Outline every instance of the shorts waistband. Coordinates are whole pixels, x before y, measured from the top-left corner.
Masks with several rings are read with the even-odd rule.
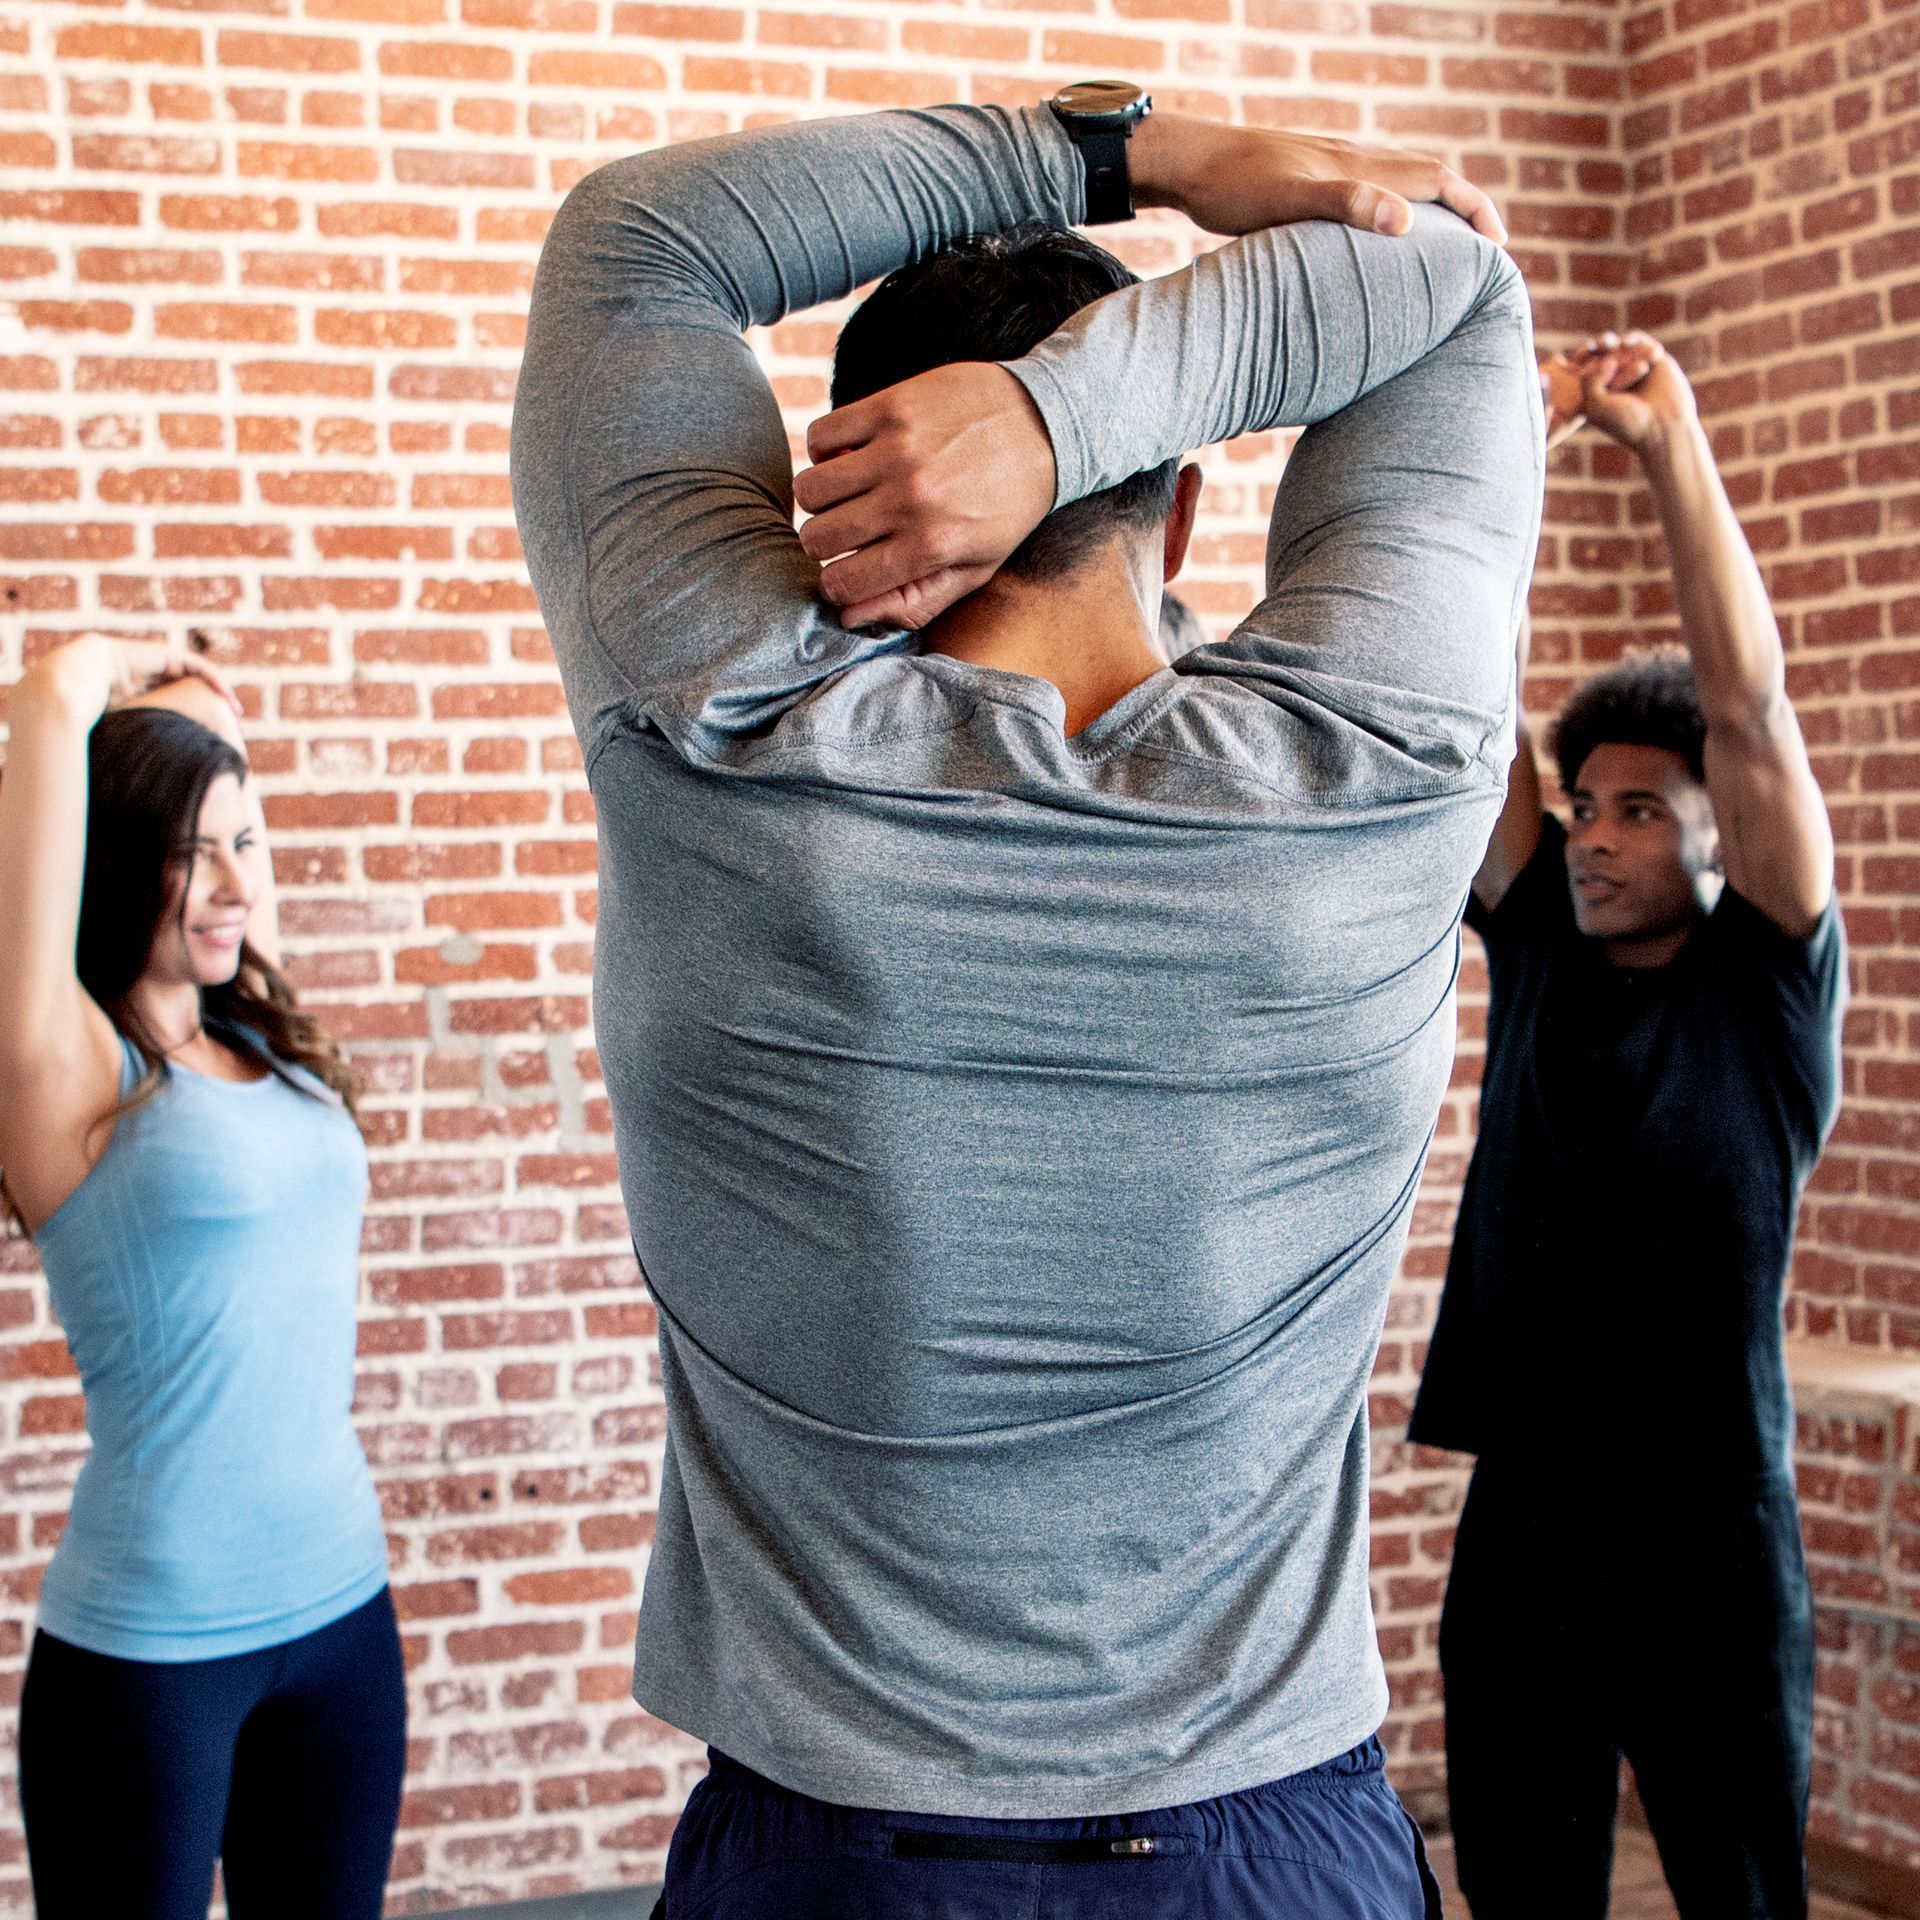
[[[1182,1815],[1191,1816],[1293,1794],[1335,1792],[1344,1784],[1384,1779],[1385,1751],[1377,1735],[1371,1735],[1353,1747],[1315,1766],[1212,1799],[1123,1814],[1054,1819],[984,1819],[975,1816],[896,1812],[874,1808],[844,1809],[880,1820],[903,1835],[986,1838],[1054,1847],[1066,1842],[1094,1847],[1088,1854],[1047,1854],[1047,1858],[1107,1857],[1106,1842],[1151,1821]],[[800,1805],[825,1806],[829,1804],[784,1786],[714,1748],[709,1748],[709,1780],[713,1786],[771,1796]],[[928,1839],[915,1838],[906,1851],[924,1850],[926,1857],[954,1857]],[[1003,1856],[968,1854],[978,1858]]]

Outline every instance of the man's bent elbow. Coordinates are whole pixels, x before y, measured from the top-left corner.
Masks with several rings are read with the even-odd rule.
[[[1475,304],[1475,317],[1494,315],[1517,319],[1524,322],[1529,355],[1532,350],[1532,301],[1522,270],[1509,252],[1475,233],[1473,238],[1484,257],[1484,276],[1480,295]]]

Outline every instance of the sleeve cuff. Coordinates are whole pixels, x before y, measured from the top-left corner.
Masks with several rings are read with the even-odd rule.
[[[1030,357],[1000,363],[1023,387],[1037,409],[1048,432],[1056,465],[1056,490],[1052,505],[1055,509],[1079,499],[1090,490],[1088,480],[1092,464],[1087,443],[1069,395],[1061,383],[1055,364],[1035,361]]]

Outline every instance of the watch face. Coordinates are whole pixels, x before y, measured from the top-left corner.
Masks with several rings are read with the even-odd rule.
[[[1077,118],[1081,116],[1118,119],[1131,115],[1144,98],[1141,88],[1131,83],[1114,80],[1094,80],[1069,85],[1054,95],[1052,103],[1057,110]]]

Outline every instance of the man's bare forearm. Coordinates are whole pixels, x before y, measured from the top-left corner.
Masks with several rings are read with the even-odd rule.
[[[1495,908],[1534,855],[1540,841],[1543,806],[1543,792],[1534,743],[1524,704],[1524,685],[1531,644],[1530,617],[1522,613],[1516,639],[1514,704],[1516,735],[1515,755],[1509,770],[1507,792],[1485,856],[1473,882],[1473,892],[1485,908]]]
[[[1834,857],[1831,826],[1786,689],[1784,651],[1761,577],[1715,466],[1707,437],[1690,406],[1644,435],[1637,448],[1667,542],[1675,597],[1707,729],[1704,770],[1719,830],[1724,873],[1736,890],[1795,938],[1809,935],[1831,896]]]
[[[1706,435],[1696,417],[1675,422],[1641,449],[1642,466],[1669,549],[1673,586],[1684,639],[1692,660],[1701,702],[1711,727],[1722,732],[1756,730],[1773,724],[1785,699],[1784,655],[1777,625],[1758,569],[1718,473]]]
[[[1171,113],[1150,115],[1132,135],[1130,163],[1134,199],[1139,206],[1173,208],[1212,232],[1235,235],[1303,219],[1326,219],[1372,232],[1400,235],[1409,229],[1412,203],[1435,202],[1449,207],[1491,240],[1504,244],[1507,232],[1489,196],[1431,157],[1388,148],[1367,147],[1314,135],[1249,129]]]

